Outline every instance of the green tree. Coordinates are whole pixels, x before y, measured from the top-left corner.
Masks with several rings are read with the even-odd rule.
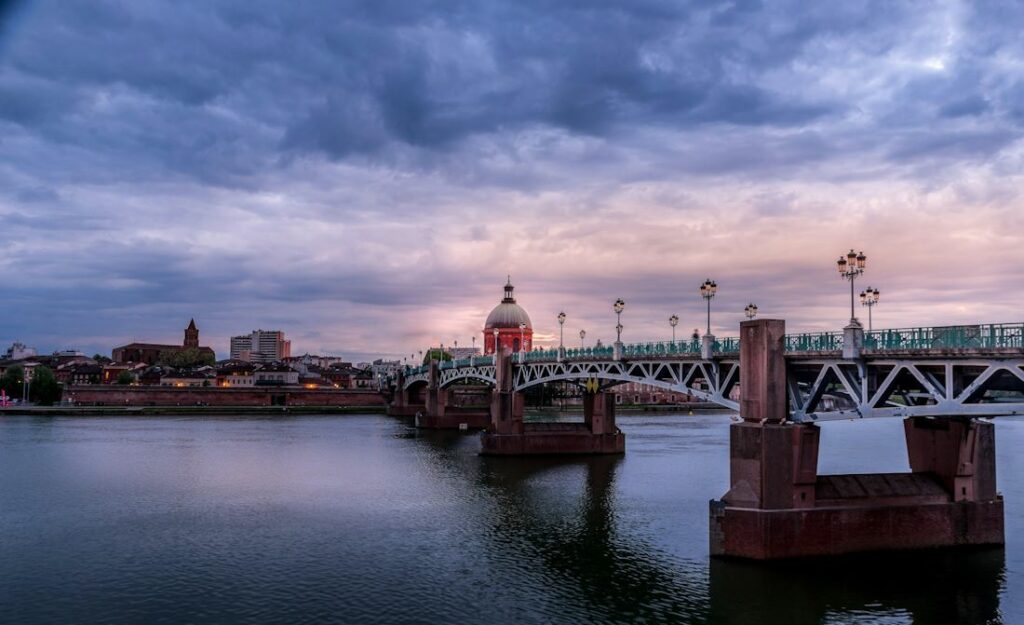
[[[62,389],[53,372],[50,368],[43,366],[38,366],[33,371],[31,382],[30,398],[34,401],[42,405],[51,405],[60,400]]]
[[[0,377],[0,389],[4,390],[9,398],[22,398],[24,370],[20,365],[15,365],[6,369],[2,377]]]
[[[428,364],[432,360],[438,360],[439,362],[450,361],[452,360],[452,356],[448,351],[443,351],[439,348],[430,348],[424,355],[423,364]]]
[[[186,348],[186,349],[161,352],[158,364],[175,368],[190,368],[205,365],[212,365],[215,361],[214,355],[207,351],[200,350],[196,348]]]
[[[130,385],[134,380],[134,378],[129,371],[121,371],[117,377],[116,384],[121,385]]]

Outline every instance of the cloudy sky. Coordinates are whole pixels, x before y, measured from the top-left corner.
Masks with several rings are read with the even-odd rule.
[[[713,326],[718,335],[733,333],[749,300],[796,331],[838,329],[848,316],[848,288],[834,272],[835,258],[853,245],[868,254],[868,283],[883,291],[875,326],[998,322],[1024,319],[1024,201],[1024,13],[1017,2],[680,2],[675,0],[215,1],[72,0],[0,2],[0,342],[104,352],[129,340],[176,341],[194,315],[204,340],[226,357],[228,336],[260,327],[286,330],[296,350],[362,357],[407,354],[435,342],[469,344],[510,274],[541,338],[557,337],[557,311],[565,309],[567,333],[612,338],[614,298],[626,299],[625,340],[668,338],[668,315],[680,314],[682,330],[703,324],[699,282],[717,279]]]

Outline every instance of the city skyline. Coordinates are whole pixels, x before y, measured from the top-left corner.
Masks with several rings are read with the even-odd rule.
[[[173,341],[191,316],[220,356],[233,335],[258,327],[281,328],[294,342],[293,353],[338,353],[362,361],[478,337],[509,273],[531,317],[538,345],[557,345],[559,310],[567,312],[566,337],[586,328],[588,342],[614,340],[614,298],[625,299],[623,341],[669,339],[668,316],[679,314],[679,337],[705,325],[698,285],[709,276],[721,287],[712,305],[712,330],[733,335],[748,302],[757,303],[760,317],[784,318],[792,331],[838,330],[847,321],[849,294],[833,263],[852,246],[867,253],[870,263],[856,290],[872,285],[885,294],[873,313],[875,328],[1018,321],[1024,299],[1009,286],[1020,280],[1022,135],[1020,13],[1012,4],[864,5],[818,12],[805,6],[676,7],[673,3],[637,2],[587,10],[527,2],[436,6],[312,4],[296,13],[254,2],[162,8],[117,2],[83,5],[39,2],[0,11],[0,264],[4,311],[0,343],[24,342],[45,352],[70,346],[101,353],[132,340]]]

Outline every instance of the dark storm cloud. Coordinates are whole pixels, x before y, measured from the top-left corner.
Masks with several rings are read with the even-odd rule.
[[[658,296],[675,253],[691,244],[756,222],[767,236],[790,236],[822,209],[820,197],[845,199],[849,184],[871,189],[870,201],[890,202],[890,183],[940,190],[968,167],[1015,172],[1024,119],[1021,33],[1024,17],[1017,2],[957,3],[860,1],[837,3],[660,0],[370,1],[280,3],[269,0],[165,3],[118,0],[0,2],[0,270],[21,334],[42,326],[31,311],[59,305],[66,339],[76,336],[71,311],[94,311],[87,334],[98,337],[99,322],[141,329],[161,306],[179,316],[199,308],[223,337],[267,318],[310,328],[298,310],[350,319],[430,308],[476,315],[465,302],[491,291],[504,273],[540,257],[532,276],[542,292],[584,297],[634,280],[618,272],[650,253],[650,282],[634,284],[639,297],[662,307],[672,298]],[[978,202],[1014,192],[964,183],[952,195]],[[542,282],[552,265],[572,273],[574,284]],[[755,289],[759,277],[746,276],[736,286]],[[651,243],[671,227],[678,239]],[[692,262],[718,265],[696,249]],[[816,185],[835,185],[839,191],[807,191]]]

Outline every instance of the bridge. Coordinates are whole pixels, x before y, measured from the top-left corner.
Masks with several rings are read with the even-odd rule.
[[[789,420],[798,423],[873,417],[939,417],[1024,415],[1024,322],[881,330],[846,336],[840,332],[792,334],[784,336]],[[514,353],[512,359],[514,372],[513,393],[550,382],[570,382],[581,387],[591,380],[598,381],[597,391],[605,391],[623,383],[637,383],[689,395],[734,410],[739,410],[740,338],[731,337],[710,341],[651,342],[592,348],[554,349]],[[494,356],[480,356],[438,363],[440,389],[462,382],[496,384]],[[404,371],[401,391],[409,393],[429,384],[430,364]]]
[[[840,333],[786,334],[784,321],[760,320],[741,323],[739,337],[631,344],[617,342],[610,347],[509,352],[503,348],[493,355],[430,364],[400,371],[393,381],[393,414],[417,413],[417,425],[428,427],[474,426],[486,428],[480,439],[482,455],[622,454],[626,439],[615,424],[614,386],[634,382],[688,394],[738,411],[740,420],[730,425],[730,489],[709,507],[709,543],[711,555],[763,559],[832,555],[854,552],[1004,543],[1003,499],[996,490],[995,437],[992,422],[981,418],[1024,413],[1024,323],[967,325],[870,331],[853,322]],[[819,475],[817,465],[821,422],[873,417],[902,417],[911,473],[840,475]],[[569,382],[583,389],[584,423],[540,423],[523,420],[523,390],[550,382]],[[465,413],[449,414],[446,408],[448,389],[461,382],[478,382],[489,388],[489,409],[471,417]]]

